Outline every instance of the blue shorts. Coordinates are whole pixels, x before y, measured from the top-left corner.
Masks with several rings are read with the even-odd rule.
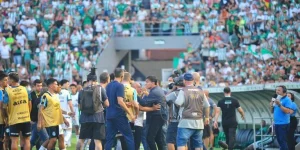
[[[170,122],[168,126],[166,140],[166,142],[172,144],[176,144],[176,140],[177,136],[178,124],[180,123],[176,122]]]
[[[203,148],[203,140],[202,142],[203,130],[201,129],[196,129],[180,128],[178,126],[177,137],[177,147],[179,147],[186,146],[189,139],[190,140],[192,144],[191,147],[196,148]]]

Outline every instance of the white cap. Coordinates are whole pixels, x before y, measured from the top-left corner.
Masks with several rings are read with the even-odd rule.
[[[76,46],[74,49],[75,52],[78,52],[78,48]]]

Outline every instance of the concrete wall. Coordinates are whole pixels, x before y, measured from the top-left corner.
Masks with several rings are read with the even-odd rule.
[[[199,36],[153,36],[149,37],[117,37],[113,38],[114,42],[115,49],[120,50],[127,50],[132,49],[130,50],[137,49],[184,49],[186,48],[188,43],[192,43],[192,45],[197,45],[200,41]]]
[[[128,50],[120,51],[116,51],[114,43],[114,40],[110,40],[106,48],[101,54],[98,59],[99,59],[96,66],[97,70],[97,74],[101,74],[105,69],[108,73],[112,73],[117,66],[118,64],[121,60],[128,52]]]

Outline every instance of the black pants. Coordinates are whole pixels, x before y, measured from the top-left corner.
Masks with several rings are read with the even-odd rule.
[[[147,121],[147,125],[148,123],[149,127],[147,135],[147,140],[149,147],[150,150],[163,150],[164,146],[164,140],[163,130],[162,128],[165,123],[164,119],[159,115],[153,115],[155,116],[151,116]]]
[[[143,127],[138,126],[134,126],[134,132],[135,130],[134,134],[135,148],[135,150],[139,150],[140,148],[141,140],[142,142]]]
[[[235,144],[236,138],[236,129],[238,128],[234,127],[228,126],[227,125],[223,125],[223,129],[225,134],[226,139],[226,143],[228,146],[228,150],[233,150]]]
[[[287,137],[287,142],[289,150],[295,150],[296,141],[295,140],[295,133],[297,126],[298,122],[296,117],[290,117],[290,126]]]

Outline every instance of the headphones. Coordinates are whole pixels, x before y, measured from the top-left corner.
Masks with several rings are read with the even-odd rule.
[[[287,89],[286,86],[282,85],[276,87],[281,87],[283,91],[283,93],[287,93]]]

